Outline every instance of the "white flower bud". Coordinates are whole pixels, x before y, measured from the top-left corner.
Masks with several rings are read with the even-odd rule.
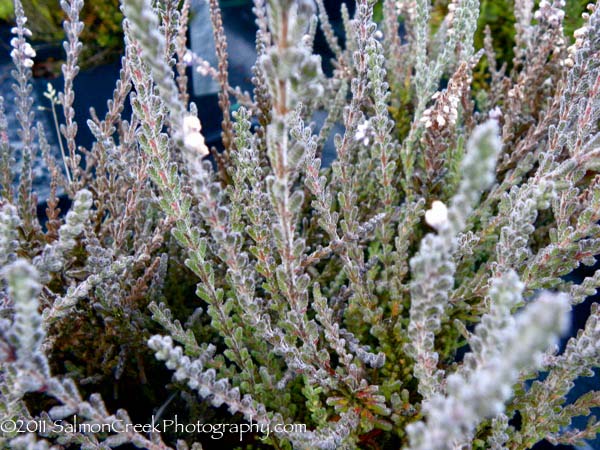
[[[583,27],[578,29],[574,31],[573,35],[576,39],[578,38],[582,38],[586,36],[588,32],[588,27],[586,26]]]
[[[189,149],[197,152],[202,156],[206,156],[210,153],[205,143],[204,138],[198,131],[194,133],[189,133],[184,136],[184,145]]]
[[[502,116],[503,115],[501,109],[497,106],[495,107],[489,111],[489,117],[490,119],[499,120]]]
[[[29,43],[25,43],[23,50],[24,55],[30,58],[34,58],[36,55],[36,53]]]
[[[446,206],[443,202],[437,200],[432,203],[432,207],[425,214],[425,220],[427,224],[436,229],[440,229],[446,225],[448,221],[448,210]]]
[[[358,141],[362,141],[364,145],[368,145],[369,143],[369,138],[368,134],[369,128],[369,123],[370,122],[366,121],[361,124],[358,125],[356,129],[355,138]]]
[[[197,116],[188,115],[183,118],[183,126],[182,126],[184,134],[195,133],[199,133],[201,130],[201,124]]]
[[[209,151],[205,143],[203,135],[201,133],[201,123],[197,117],[192,115],[188,115],[184,117],[182,127],[184,145],[190,150],[200,153],[201,156],[205,156],[209,154]]]

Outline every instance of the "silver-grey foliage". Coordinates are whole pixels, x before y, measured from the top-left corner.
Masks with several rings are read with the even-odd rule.
[[[121,70],[104,118],[92,110],[87,124],[95,139],[90,148],[78,147],[73,83],[79,69],[82,0],[63,0],[65,38],[64,88],[46,93],[53,109],[60,105],[65,123],[58,124],[63,161],[54,161],[42,127],[34,124],[31,76],[35,55],[21,1],[15,0],[16,25],[12,30],[14,95],[0,100],[0,420],[106,424],[110,433],[3,432],[0,443],[15,448],[39,449],[70,445],[88,449],[113,448],[127,443],[150,449],[201,449],[197,437],[135,432],[124,408],[110,414],[97,391],[108,382],[116,394],[123,378],[161,394],[165,388],[156,368],[173,371],[172,395],[155,406],[159,417],[176,407],[196,421],[222,421],[224,415],[270,428],[264,442],[276,448],[323,449],[379,448],[392,443],[407,449],[526,449],[543,439],[570,444],[596,437],[600,424],[593,416],[582,430],[571,428],[572,419],[600,406],[600,393],[593,390],[568,403],[567,397],[578,377],[591,376],[600,365],[600,308],[594,304],[583,330],[575,330],[561,353],[556,343],[567,333],[571,307],[594,295],[600,285],[598,268],[578,285],[564,277],[581,265],[594,266],[600,252],[600,5],[589,5],[570,47],[563,29],[565,1],[515,2],[515,45],[511,71],[498,67],[490,29],[485,30],[484,49],[475,49],[480,1],[451,0],[440,17],[437,1],[384,0],[381,21],[374,20],[374,1],[358,0],[353,15],[342,5],[343,36],[336,34],[322,0],[255,0],[257,62],[253,69],[252,94],[229,85],[226,40],[218,0],[208,0],[219,66],[210,67],[185,47],[190,1],[122,0],[124,49]],[[186,65],[194,65],[219,83],[223,149],[210,162],[196,105],[188,102]],[[51,178],[44,223],[38,219],[31,164],[41,154]],[[7,137],[6,102],[16,102],[21,150],[17,155]],[[326,74],[314,48],[319,27],[334,56],[332,74]],[[337,128],[333,141],[336,155],[331,167],[322,167],[323,146]],[[73,201],[66,215],[58,208],[61,189]],[[36,403],[46,396],[53,398],[46,411]],[[21,167],[18,180],[12,180],[18,155]],[[463,360],[455,358],[461,346],[467,350]],[[520,429],[511,423],[520,414]],[[327,117],[319,129],[316,117]]]

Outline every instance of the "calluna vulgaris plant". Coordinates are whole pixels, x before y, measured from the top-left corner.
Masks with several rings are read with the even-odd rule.
[[[429,0],[383,0],[383,20],[375,24],[371,0],[358,0],[353,16],[343,4],[344,37],[334,33],[321,0],[255,0],[257,58],[251,94],[229,85],[226,42],[217,0],[209,0],[219,62],[212,68],[186,50],[189,0],[123,0],[125,48],[120,75],[103,118],[92,111],[87,125],[96,139],[91,148],[77,147],[73,81],[77,74],[83,0],[60,0],[67,17],[63,91],[46,95],[64,113],[60,131],[62,160],[56,161],[41,126],[35,124],[30,73],[35,55],[20,0],[15,0],[16,25],[13,29],[14,95],[1,101],[18,105],[20,175],[13,181],[16,152],[7,136],[7,118],[0,106],[1,187],[0,220],[1,311],[0,324],[0,419],[113,425],[113,433],[61,433],[40,427],[32,434],[3,429],[3,445],[16,448],[111,448],[127,443],[146,449],[200,448],[198,435],[169,435],[135,430],[125,409],[110,412],[94,388],[134,376],[154,399],[157,416],[163,415],[173,397],[190,420],[224,420],[205,406],[227,406],[233,424],[253,422],[272,430],[261,444],[281,448],[526,449],[544,438],[554,443],[575,443],[596,436],[600,423],[592,417],[584,429],[569,427],[572,419],[600,406],[600,390],[566,402],[574,381],[600,366],[600,309],[594,304],[586,324],[560,353],[557,340],[567,332],[571,307],[593,295],[600,284],[600,271],[575,285],[564,277],[580,265],[593,265],[600,250],[600,6],[590,4],[572,45],[563,30],[565,0],[515,1],[516,33],[512,69],[499,68],[489,30],[482,50],[474,49],[479,0],[452,0],[439,27],[431,28]],[[191,61],[219,81],[223,151],[213,150],[210,163],[195,105],[188,102],[186,67]],[[40,154],[52,178],[44,223],[39,223],[32,166]],[[334,56],[332,75],[326,75],[312,45],[319,26]],[[329,169],[321,167],[321,154],[335,124],[343,125],[343,133],[333,136],[337,157]],[[473,69],[486,58],[488,83],[472,89]],[[163,363],[175,373],[170,400],[159,373]],[[57,208],[61,189],[73,202],[66,216]],[[310,122],[318,110],[328,114],[322,127]],[[286,433],[278,424],[307,424]],[[233,97],[242,106],[230,115]],[[196,285],[196,299],[185,288]]]

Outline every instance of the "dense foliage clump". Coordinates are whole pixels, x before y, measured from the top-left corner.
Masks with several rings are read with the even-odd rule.
[[[514,2],[514,31],[509,33],[512,50],[498,54],[494,29],[482,27],[479,0],[443,2],[384,0],[377,20],[371,0],[358,0],[353,15],[342,5],[343,37],[331,26],[322,0],[254,0],[257,57],[251,94],[229,84],[226,40],[217,0],[208,1],[219,64],[213,68],[186,47],[190,1],[122,0],[124,51],[120,76],[103,118],[92,112],[87,124],[95,139],[89,149],[79,146],[72,85],[80,67],[83,0],[61,0],[66,35],[63,91],[46,93],[54,108],[63,108],[58,160],[35,118],[30,86],[34,52],[21,0],[15,0],[16,25],[13,29],[14,97],[0,100],[0,422],[48,424],[28,434],[2,425],[2,443],[15,448],[110,448],[129,443],[144,449],[198,448],[212,438],[201,433],[136,428],[130,425],[173,419],[229,426],[257,425],[240,445],[280,448],[526,449],[543,439],[570,444],[596,437],[600,424],[593,416],[581,430],[569,425],[600,404],[597,390],[566,401],[575,380],[600,367],[600,310],[595,303],[585,325],[559,351],[558,340],[568,332],[571,307],[594,295],[600,283],[600,269],[576,285],[565,276],[581,265],[593,266],[600,251],[600,8],[590,3],[572,39],[565,35],[566,6],[563,0]],[[207,148],[197,106],[188,100],[186,68],[193,65],[219,82],[223,151]],[[51,179],[48,199],[39,199],[33,188],[35,158],[43,158]],[[17,103],[20,143],[9,142],[3,104]],[[316,33],[322,33],[334,56],[330,75],[313,49]],[[332,134],[336,158],[329,168],[320,160]],[[67,213],[59,209],[60,191],[73,201]],[[53,424],[88,425],[64,433]],[[43,221],[37,214],[38,200],[47,201]],[[232,98],[240,107],[232,114]]]

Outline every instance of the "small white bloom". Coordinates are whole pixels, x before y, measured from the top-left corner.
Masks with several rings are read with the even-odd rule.
[[[196,68],[196,72],[203,76],[206,76],[210,74],[210,66],[206,61],[202,61],[204,62],[199,63],[197,67]]]
[[[183,120],[183,133],[186,134],[193,133],[197,133],[201,131],[201,124],[197,116],[190,115],[186,115]]]
[[[192,51],[187,50],[183,57],[183,62],[188,65],[192,63],[193,59]]]
[[[438,114],[436,118],[436,123],[437,121],[438,126],[443,127],[446,123],[446,121],[444,117],[440,114]]]
[[[432,112],[432,108],[427,108],[423,113],[422,117],[420,118],[420,122],[424,124],[425,128],[429,128],[431,127],[433,123],[431,118]]]
[[[205,144],[204,138],[201,133],[201,124],[197,116],[190,115],[186,115],[183,120],[182,128],[184,145],[191,150],[200,153],[201,156],[205,156],[209,154],[209,150]]]
[[[432,203],[431,209],[425,212],[425,220],[427,224],[436,229],[442,228],[447,224],[448,220],[448,210],[446,206],[443,202],[437,200]]]
[[[380,40],[383,38],[383,34],[380,30],[376,30],[374,34],[375,39]]]
[[[364,123],[358,125],[356,131],[355,135],[355,139],[358,141],[363,141],[364,146],[369,144],[368,129],[369,131],[369,121],[362,122]]]
[[[29,43],[25,43],[23,49],[23,54],[28,57],[30,58],[34,58],[36,55],[36,53]]]
[[[489,113],[489,118],[492,119],[498,120],[502,117],[502,113],[501,109],[497,106],[490,110]]]
[[[210,153],[205,143],[204,138],[200,133],[190,133],[184,136],[184,145],[189,149],[198,152],[202,156],[206,156]]]

